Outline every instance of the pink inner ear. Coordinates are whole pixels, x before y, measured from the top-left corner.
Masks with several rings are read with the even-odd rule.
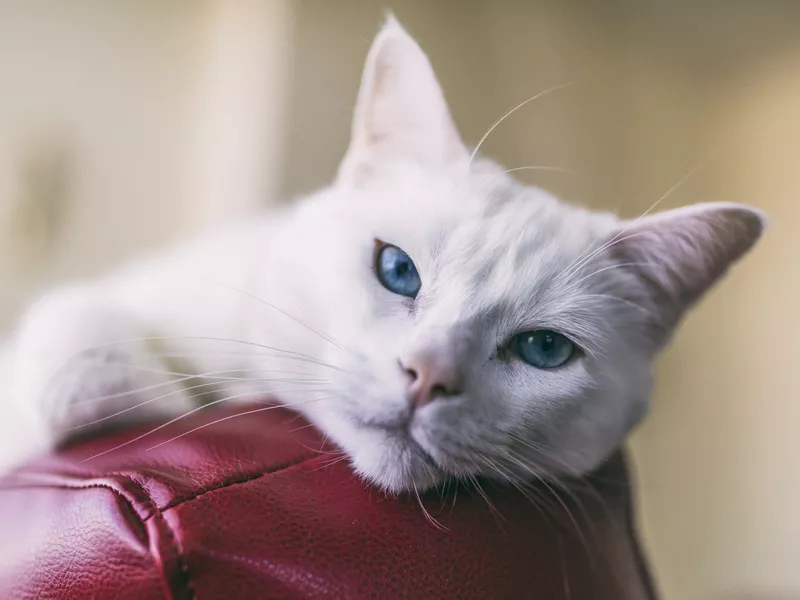
[[[609,247],[611,255],[620,263],[630,263],[644,289],[669,327],[723,275],[729,267],[751,249],[763,231],[765,221],[761,212],[743,205],[715,203],[697,205],[670,211],[631,222],[616,233],[618,242]]]
[[[389,19],[375,40],[366,61],[353,122],[351,144],[340,170],[340,180],[355,182],[379,168],[382,164],[400,159],[442,168],[467,159],[468,154],[452,121],[445,98],[428,58],[414,40],[395,19]]]

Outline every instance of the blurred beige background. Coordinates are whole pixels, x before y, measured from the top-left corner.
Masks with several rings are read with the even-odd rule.
[[[574,169],[578,175],[521,171],[521,179],[551,189],[566,199],[637,216],[699,163],[705,166],[659,205],[663,209],[703,200],[751,202],[769,213],[773,223],[763,243],[686,321],[676,341],[659,364],[660,383],[652,415],[631,441],[638,474],[640,523],[664,599],[800,598],[800,435],[800,385],[795,368],[800,359],[800,201],[800,3],[769,1],[534,2],[528,1],[399,0],[390,5],[431,56],[465,139],[473,143],[508,109],[545,88],[576,80],[580,85],[527,105],[490,135],[482,149],[508,166],[548,165]],[[361,65],[386,6],[368,0],[117,0],[0,0],[0,327],[7,327],[32,295],[56,281],[96,273],[137,252],[272,203],[287,201],[328,181],[344,149]]]

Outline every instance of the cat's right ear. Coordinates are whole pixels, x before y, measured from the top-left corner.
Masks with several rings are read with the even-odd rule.
[[[719,202],[693,205],[642,217],[633,221],[623,223],[620,229],[605,246],[616,259],[618,266],[624,266],[631,277],[625,289],[629,299],[648,307],[656,347],[662,345],[683,314],[724,275],[732,265],[749,252],[761,236],[766,224],[766,217],[761,211],[745,205]]]
[[[410,161],[432,169],[449,168],[468,161],[468,154],[454,125],[442,91],[428,59],[419,46],[391,14],[373,43],[366,61],[352,125],[350,145],[339,170],[338,184],[358,187],[390,161]]]

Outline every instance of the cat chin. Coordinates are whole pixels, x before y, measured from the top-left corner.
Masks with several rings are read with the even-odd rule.
[[[388,439],[385,443],[371,447],[361,448],[351,454],[352,465],[358,475],[378,488],[395,495],[407,492],[420,493],[444,483],[445,475],[417,445],[409,441],[398,442]]]
[[[402,428],[387,428],[359,423],[347,416],[327,412],[323,415],[307,415],[347,456],[353,468],[359,476],[373,485],[391,494],[399,494],[405,492],[419,493],[436,486],[444,481],[445,473],[416,441]]]

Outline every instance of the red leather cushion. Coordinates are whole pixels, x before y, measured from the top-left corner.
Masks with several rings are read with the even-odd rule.
[[[142,435],[148,428],[107,434],[34,461],[0,481],[0,598],[243,599],[381,598],[638,599],[654,597],[631,525],[631,510],[624,460],[616,455],[592,477],[556,493],[542,486],[525,495],[512,488],[485,486],[486,497],[468,488],[427,494],[422,501],[444,530],[425,519],[415,495],[391,499],[362,483],[312,428],[282,408],[233,417],[247,409],[238,407],[227,414],[207,410],[87,462],[82,460]],[[153,446],[219,418],[224,420],[147,451]]]

